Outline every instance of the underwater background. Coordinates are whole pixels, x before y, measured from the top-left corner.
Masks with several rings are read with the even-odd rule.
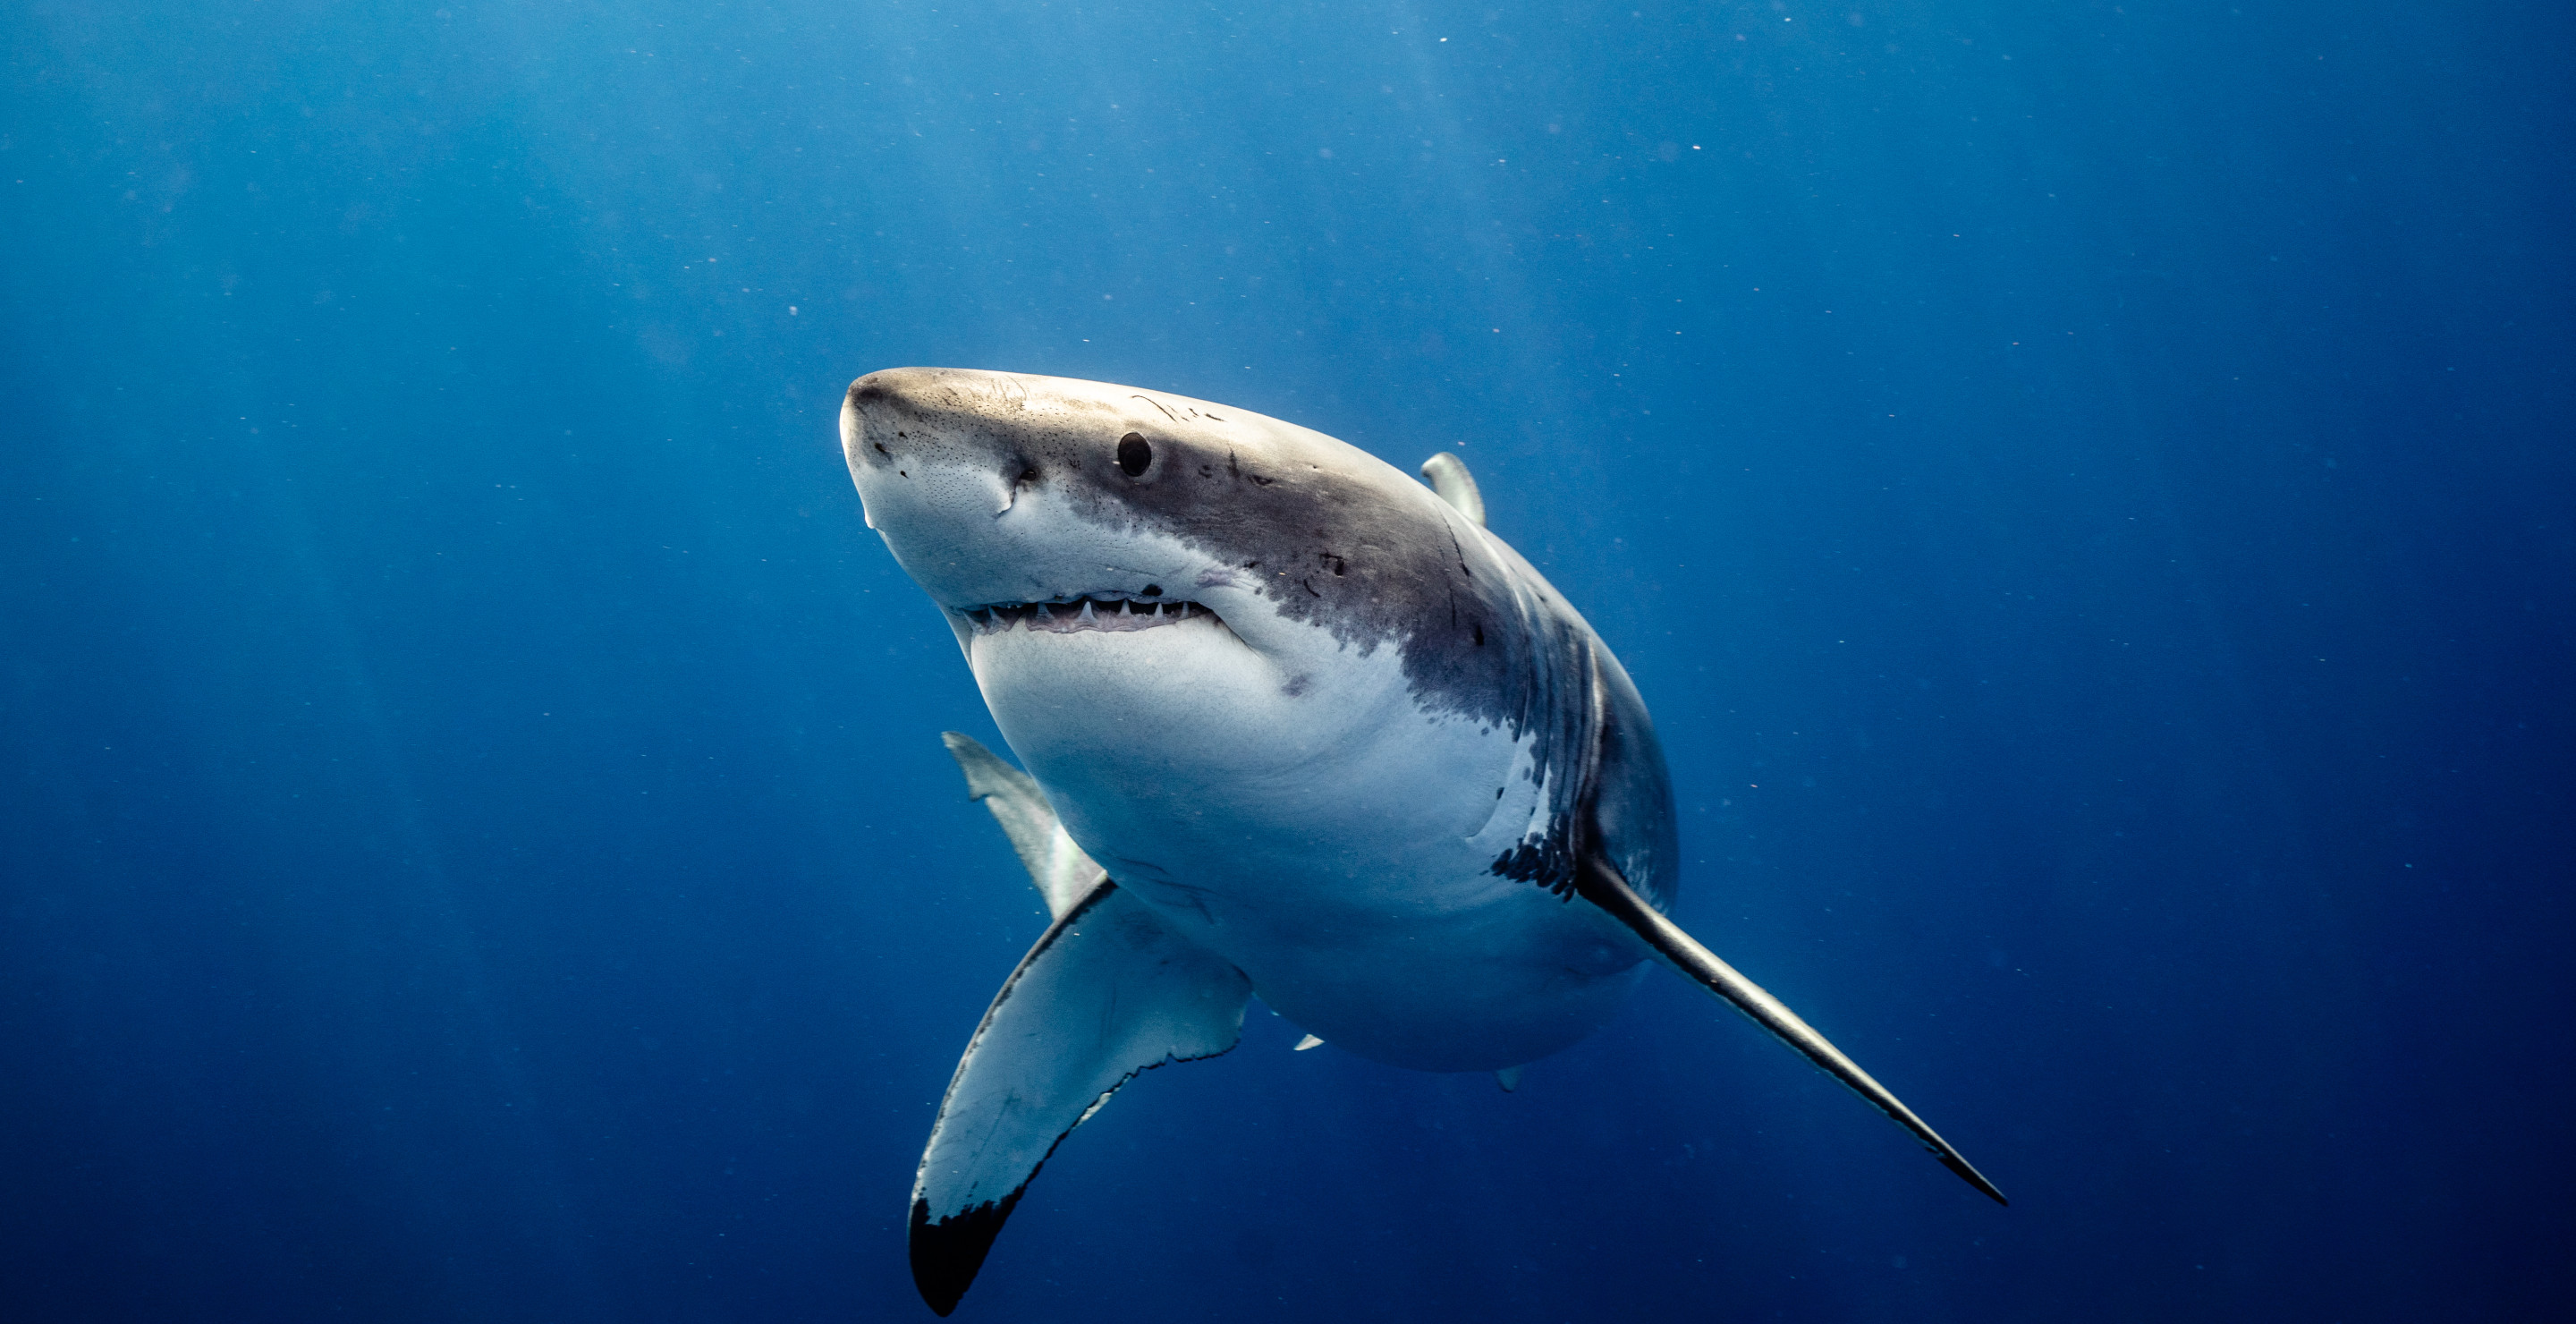
[[[958,1319],[2510,1320],[2568,1309],[2576,608],[2575,17],[2563,5],[1982,0],[1748,4],[584,3],[17,0],[0,13],[0,758],[0,1319],[25,1320],[811,1321],[928,1319],[904,1267],[905,1200],[937,1098],[986,1002],[1044,923],[1038,899],[937,742],[946,727],[999,744],[945,625],[864,526],[834,435],[841,390],[864,370],[923,363],[1109,379],[1253,408],[1345,438],[1406,469],[1447,448],[1475,467],[1495,525],[1585,610],[1644,690],[1673,763],[1687,863],[1676,917],[1849,1050],[2014,1197],[1995,1208],[1864,1105],[1678,977],[1653,975],[1611,1029],[1530,1069],[1518,1093],[1312,1050],[1257,1003],[1233,1055],[1141,1076],[1056,1153],[1003,1234]]]

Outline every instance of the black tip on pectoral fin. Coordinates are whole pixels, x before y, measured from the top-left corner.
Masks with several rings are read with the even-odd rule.
[[[950,1315],[972,1283],[1021,1192],[1016,1190],[999,1202],[985,1202],[956,1214],[932,1221],[926,1200],[916,1199],[912,1208],[908,1238],[909,1261],[916,1287],[926,1304],[941,1318]]]

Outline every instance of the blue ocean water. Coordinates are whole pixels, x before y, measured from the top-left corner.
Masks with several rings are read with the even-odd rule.
[[[1839,1041],[2015,1197],[1994,1208],[1860,1103],[1677,978],[1653,977],[1612,1029],[1531,1069],[1519,1092],[1312,1051],[1257,1005],[1235,1054],[1142,1076],[1059,1151],[1012,1219],[959,1319],[2518,1320],[2568,1309],[2573,598],[2571,21],[2558,5],[2202,2],[1726,4],[577,3],[19,2],[0,14],[0,499],[0,1316],[10,1320],[919,1320],[901,1226],[914,1162],[956,1054],[1043,913],[936,741],[950,727],[999,743],[943,624],[861,523],[833,429],[850,378],[903,363],[988,367],[1127,382],[1250,407],[1346,438],[1406,468],[1445,448],[1474,465],[1500,531],[1572,595],[1640,682],[1673,760],[1689,864],[1676,917]]]

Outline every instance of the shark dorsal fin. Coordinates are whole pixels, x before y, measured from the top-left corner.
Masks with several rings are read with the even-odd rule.
[[[1425,461],[1421,468],[1421,475],[1444,501],[1480,527],[1486,525],[1485,507],[1477,484],[1464,462],[1452,453],[1442,452]]]

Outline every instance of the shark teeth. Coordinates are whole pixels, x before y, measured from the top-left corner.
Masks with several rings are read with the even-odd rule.
[[[1185,601],[1139,598],[1117,593],[1093,593],[1040,601],[993,604],[964,608],[961,613],[978,635],[999,634],[1024,625],[1029,631],[1065,634],[1091,631],[1121,633],[1169,626],[1201,618],[1222,624],[1217,615],[1202,605]]]

